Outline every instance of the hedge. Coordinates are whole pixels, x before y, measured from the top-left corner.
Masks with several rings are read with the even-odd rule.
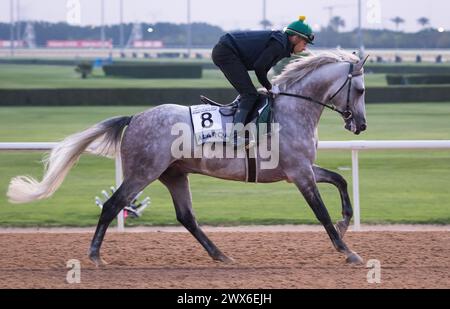
[[[202,66],[199,64],[164,63],[144,63],[119,63],[103,66],[103,70],[106,76],[115,76],[137,78],[202,78]]]
[[[199,95],[205,95],[216,101],[223,103],[227,103],[232,101],[237,94],[232,88],[184,89],[180,88],[176,89],[156,89],[158,88],[146,89],[135,88],[127,89],[106,89],[4,89],[0,90],[0,106],[66,106],[89,105],[157,105],[167,103],[174,103],[184,105],[189,105],[200,104]],[[389,87],[371,87],[366,89],[366,103],[422,102],[450,102],[450,87],[446,86],[433,86],[425,87],[403,86],[393,86]]]
[[[450,102],[450,87],[437,85],[438,86],[400,86],[378,87],[368,87],[366,90],[366,103],[393,103],[400,102],[398,103],[417,102]]]
[[[156,88],[146,89],[139,88],[97,89],[0,89],[0,106],[52,106],[107,105],[128,105],[132,106],[147,105],[157,105],[167,103],[172,103],[184,105],[189,105],[200,104],[199,95],[205,95],[218,102],[227,103],[232,101],[237,95],[234,89],[226,88],[219,88],[197,89],[193,88],[179,89],[160,89]]]
[[[83,58],[75,60],[63,59],[22,59],[0,58],[0,64],[9,64],[32,65],[46,65],[69,66],[74,66],[81,61],[90,61],[94,62],[96,59]],[[118,58],[114,58],[113,61],[117,64],[138,64],[157,63],[162,60],[146,59],[142,59],[134,61],[132,60],[123,60]],[[195,64],[201,65],[203,69],[219,69],[212,61],[208,60],[198,61],[191,62]],[[189,60],[175,60],[170,64],[178,64],[183,65],[187,63],[190,63]]]
[[[188,60],[177,60],[179,59],[171,60],[162,60],[149,59],[145,60],[118,60],[113,63],[118,64],[131,64],[135,65],[144,64],[162,64],[183,65],[190,64],[201,65],[204,70],[207,69],[220,69],[210,60],[204,60],[200,61],[192,60],[194,61]]]
[[[392,75],[388,74],[386,77],[387,83],[390,85],[398,85],[431,84],[450,84],[450,74],[437,74],[433,75],[429,74],[414,74]]]
[[[0,64],[7,64],[28,65],[46,65],[67,66],[74,66],[81,61],[93,61],[89,59],[72,60],[60,59],[0,59]]]

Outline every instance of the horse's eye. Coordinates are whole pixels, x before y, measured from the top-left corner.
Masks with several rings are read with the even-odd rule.
[[[362,95],[363,93],[364,95],[365,89],[366,88],[360,88],[356,89],[357,93]]]

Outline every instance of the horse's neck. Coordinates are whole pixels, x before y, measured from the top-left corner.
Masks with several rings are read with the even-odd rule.
[[[324,65],[306,76],[301,80],[285,90],[287,93],[298,94],[309,97],[324,103],[329,96],[333,85],[340,76],[339,73],[339,69],[330,65]],[[275,105],[279,113],[285,114],[288,117],[294,117],[298,123],[303,124],[304,128],[312,134],[314,134],[317,127],[324,108],[324,107],[316,103],[302,99],[285,96],[279,96]]]

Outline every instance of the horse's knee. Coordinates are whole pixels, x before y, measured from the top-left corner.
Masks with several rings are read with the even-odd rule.
[[[341,185],[343,189],[347,190],[348,184],[344,177],[340,175],[339,176]]]
[[[347,190],[347,186],[348,186],[347,182],[344,177],[337,173],[334,173],[333,175],[333,179],[336,185],[340,187],[343,190]]]
[[[343,216],[348,218],[352,218],[353,216],[353,210],[349,204],[349,207],[345,207],[343,210]]]

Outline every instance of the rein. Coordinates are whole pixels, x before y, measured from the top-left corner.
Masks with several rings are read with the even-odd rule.
[[[348,120],[352,118],[352,113],[350,109],[350,94],[352,79],[355,76],[362,75],[362,72],[353,73],[354,64],[349,62],[350,66],[349,71],[347,78],[343,84],[328,100],[331,104],[324,103],[320,101],[314,99],[310,97],[297,94],[282,92],[278,93],[278,95],[281,95],[303,99],[320,105],[339,113],[345,119],[343,120]],[[338,109],[331,101],[336,97],[347,84],[348,83],[347,97],[347,101],[346,110],[343,111]]]

